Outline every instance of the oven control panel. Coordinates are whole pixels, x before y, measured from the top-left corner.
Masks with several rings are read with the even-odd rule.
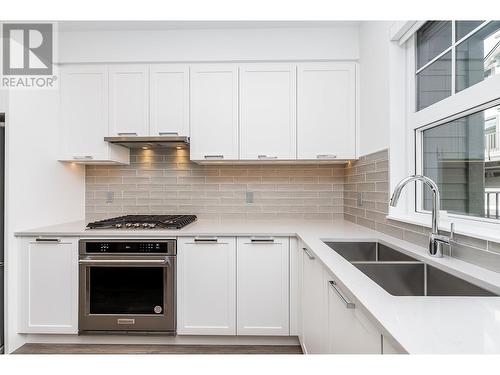
[[[174,240],[151,241],[147,240],[134,241],[120,240],[111,240],[109,241],[81,241],[80,253],[91,254],[118,254],[116,253],[125,254],[175,254],[176,246],[176,241]]]

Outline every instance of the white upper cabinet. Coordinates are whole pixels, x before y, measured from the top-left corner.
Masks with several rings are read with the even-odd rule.
[[[296,66],[292,64],[249,64],[240,66],[240,158],[246,160],[273,160],[280,159],[291,160],[296,159]]]
[[[237,252],[237,335],[271,335],[276,336],[289,335],[289,317],[290,313],[289,304],[289,237],[272,238],[268,237],[238,237]]]
[[[345,159],[354,159],[356,155],[356,63],[342,62],[298,64],[297,131],[298,160]]]
[[[138,64],[109,65],[109,98],[110,102],[109,123],[109,136],[149,136],[149,65]]]
[[[60,143],[60,153],[59,160],[66,161],[92,163],[102,163],[106,162],[124,164],[129,164],[129,150],[120,146],[109,144],[103,140],[108,133],[108,69],[106,65],[70,65],[61,67],[60,71],[61,77]]]
[[[189,69],[187,65],[165,64],[150,65],[150,136],[189,136]]]
[[[215,64],[213,65],[196,65],[191,67],[190,78],[190,93],[191,145],[190,155],[192,160],[238,160],[238,67],[230,64]]]

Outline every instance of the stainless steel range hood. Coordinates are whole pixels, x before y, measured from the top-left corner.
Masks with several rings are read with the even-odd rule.
[[[119,136],[117,137],[105,137],[104,140],[111,143],[123,146],[129,148],[141,148],[145,149],[156,148],[189,148],[189,137],[179,136],[158,136],[152,137],[130,136]]]

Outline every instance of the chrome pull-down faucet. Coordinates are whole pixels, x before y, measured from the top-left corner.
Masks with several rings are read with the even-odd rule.
[[[450,247],[454,237],[454,227],[452,223],[450,237],[439,234],[438,223],[439,225],[440,201],[440,193],[437,184],[431,179],[422,175],[412,175],[400,181],[395,188],[390,200],[390,204],[392,207],[396,207],[400,197],[402,189],[409,183],[416,181],[420,181],[427,185],[432,191],[432,220],[431,224],[432,228],[429,238],[429,244],[428,246],[430,255],[434,257],[442,257],[443,253],[442,248],[443,244],[450,245]]]

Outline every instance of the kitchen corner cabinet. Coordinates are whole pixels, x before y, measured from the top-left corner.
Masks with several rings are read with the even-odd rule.
[[[328,352],[332,354],[382,354],[382,336],[378,329],[371,321],[364,310],[356,304],[350,295],[336,279],[325,272],[325,280],[324,284],[328,286]]]
[[[46,238],[42,239],[29,238],[20,240],[21,249],[19,253],[19,314],[18,333],[74,334],[78,333],[78,238],[50,239]]]
[[[182,335],[236,335],[236,239],[232,237],[186,237],[178,239],[177,270],[177,334]]]
[[[238,160],[238,66],[230,64],[191,65],[190,72],[190,103],[191,139],[190,154],[191,160],[199,161],[222,160]]]
[[[108,135],[108,104],[109,100],[108,87],[108,68],[104,65],[69,65],[60,67],[61,82],[60,87],[60,140],[59,160],[82,163],[129,164],[129,150],[123,147],[105,142],[104,137]]]
[[[302,286],[301,301],[302,329],[301,342],[303,350],[307,354],[323,354],[328,353],[329,346],[328,343],[328,311],[327,288],[324,279],[324,266],[307,247],[302,246]]]
[[[290,335],[289,324],[290,307],[289,300],[289,237],[238,237],[237,246],[237,335],[259,335],[286,336]]]
[[[149,136],[149,65],[143,64],[118,64],[109,66],[109,136]]]
[[[150,66],[150,127],[149,136],[189,136],[189,69],[187,65],[169,64],[154,64]]]
[[[240,66],[240,105],[239,109],[240,121],[240,159],[247,160],[296,160],[296,66],[292,64],[249,64]]]
[[[298,65],[297,100],[297,144],[298,160],[356,159],[356,126],[357,96],[356,64],[347,62],[336,62],[334,63],[306,63]]]

